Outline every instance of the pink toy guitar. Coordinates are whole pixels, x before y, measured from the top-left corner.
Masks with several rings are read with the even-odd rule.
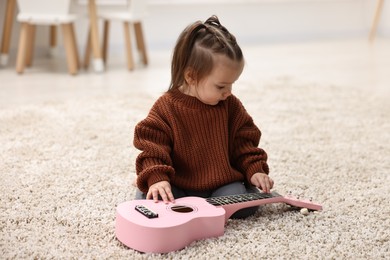
[[[115,230],[117,238],[123,243],[129,247],[142,252],[165,253],[181,249],[188,245],[193,241],[213,237],[223,236],[224,232],[224,227],[226,222],[233,213],[240,209],[272,203],[285,203],[298,208],[306,208],[310,210],[322,210],[322,206],[309,201],[299,200],[290,196],[282,196],[275,192],[271,193],[255,193],[208,198],[206,199],[198,197],[187,197],[176,199],[174,203],[166,204],[160,201],[156,203],[152,200],[135,200],[122,203],[117,206]]]

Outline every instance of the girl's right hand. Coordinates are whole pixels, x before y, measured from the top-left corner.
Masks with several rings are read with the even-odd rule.
[[[158,182],[150,186],[147,194],[146,199],[152,199],[156,202],[158,202],[158,196],[160,195],[163,201],[167,204],[170,202],[174,203],[174,197],[171,190],[171,186],[169,182],[167,181],[160,181],[162,182]]]

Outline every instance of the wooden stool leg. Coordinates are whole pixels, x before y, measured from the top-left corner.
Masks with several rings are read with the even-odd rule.
[[[50,33],[49,40],[50,52],[50,56],[55,56],[56,49],[57,43],[57,26],[55,25],[51,25],[49,35]]]
[[[378,0],[377,5],[376,11],[374,17],[372,26],[370,31],[369,40],[371,42],[373,42],[375,38],[376,33],[380,18],[383,6],[384,0]]]
[[[35,42],[36,26],[37,25],[29,24],[28,33],[28,37],[27,35],[28,41],[28,45],[26,51],[26,58],[25,62],[26,67],[31,67],[34,53]]]
[[[130,25],[128,22],[124,22],[124,26],[125,44],[127,52],[127,61],[129,71],[134,69],[134,65],[133,58],[131,42],[130,33]]]
[[[72,38],[72,24],[63,24],[61,25],[63,32],[64,44],[66,51],[67,61],[69,73],[73,75],[77,74],[77,67],[78,67],[75,55],[74,56],[75,50],[75,46],[73,46],[74,41]]]
[[[91,33],[91,28],[89,28],[88,31],[87,35],[87,39],[85,51],[84,56],[84,69],[88,69],[89,67],[91,56],[92,50]]]
[[[107,20],[105,20],[104,23],[103,40],[103,51],[102,56],[103,54],[103,60],[106,65],[107,62],[108,49],[109,39],[109,32],[110,22]]]
[[[4,23],[3,28],[2,38],[0,54],[0,65],[7,65],[8,61],[11,38],[11,35],[13,23],[14,12],[16,5],[16,0],[8,0],[7,3],[6,7]]]
[[[17,57],[16,64],[16,72],[21,74],[24,70],[26,58],[26,54],[27,42],[28,38],[29,24],[25,22],[24,21],[21,25],[21,28],[19,42]]]
[[[77,45],[76,37],[74,29],[74,27],[73,22],[71,25],[70,23],[70,28],[72,41],[73,51],[73,55],[77,64],[77,70],[79,70],[81,66],[80,64],[80,60]]]
[[[95,71],[98,72],[103,72],[104,70],[104,65],[102,57],[101,49],[100,48],[98,27],[96,9],[96,5],[95,1],[91,0],[89,0],[88,3],[89,14],[91,30],[91,43],[93,54],[93,66]]]
[[[19,44],[18,51],[18,55],[16,59],[16,72],[19,73],[23,73],[24,69],[24,65],[26,64],[26,52],[29,27],[30,27],[28,23],[22,23],[21,26],[20,31]]]
[[[134,25],[136,40],[138,49],[141,53],[142,60],[144,65],[146,65],[148,64],[148,60],[146,48],[141,22],[135,22]]]

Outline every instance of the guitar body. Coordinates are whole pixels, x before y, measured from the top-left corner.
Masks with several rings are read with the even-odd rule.
[[[170,203],[166,204],[160,201],[156,203],[152,200],[135,200],[122,203],[117,206],[115,231],[118,239],[123,243],[129,247],[142,252],[165,253],[181,249],[188,245],[193,241],[213,237],[221,236],[224,234],[225,212],[224,208],[218,208],[208,203],[205,199],[196,197],[187,197],[175,199],[175,204]],[[138,205],[142,205],[154,212],[159,214],[157,218],[149,218],[138,212],[134,209]]]
[[[142,252],[159,253],[166,253],[181,249],[188,245],[194,241],[207,238],[222,236],[224,233],[224,227],[226,222],[233,213],[240,209],[272,203],[286,203],[292,206],[302,208],[307,208],[311,210],[322,210],[322,206],[307,200],[299,200],[290,196],[284,197],[274,192],[272,193],[255,193],[234,195],[210,198],[206,199],[198,197],[187,197],[176,199],[174,203],[165,204],[161,201],[156,203],[152,200],[135,200],[122,203],[117,206],[115,229],[116,237],[124,244],[129,247]]]

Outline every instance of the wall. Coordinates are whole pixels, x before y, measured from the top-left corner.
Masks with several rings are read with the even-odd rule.
[[[365,37],[368,33],[372,20],[376,1],[370,0],[275,0],[235,0],[205,1],[155,0],[150,8],[151,17],[147,20],[146,26],[149,42],[156,47],[170,46],[184,27],[191,22],[199,19],[203,20],[212,14],[216,14],[229,30],[234,33],[241,42],[252,44],[324,39],[330,38]],[[382,19],[380,25],[379,33],[383,34],[386,27],[389,34],[390,22]],[[388,3],[386,13],[390,14]],[[173,1],[176,5],[174,9],[171,4]],[[382,18],[388,16],[383,13]],[[226,2],[221,6],[220,2]]]
[[[149,49],[171,49],[180,33],[186,25],[196,20],[204,20],[212,14],[217,14],[222,22],[231,32],[235,34],[241,44],[261,44],[300,41],[360,37],[367,37],[371,25],[376,4],[375,0],[212,0],[150,0],[149,14],[144,25],[147,42]],[[113,23],[110,38],[110,52],[120,54],[123,50],[123,27],[118,23]],[[378,31],[378,36],[390,37],[390,7],[389,0],[386,0]],[[82,51],[86,42],[87,20],[81,18],[76,29],[78,43]],[[48,43],[48,28],[38,28],[38,33],[36,45],[37,49],[46,47]],[[15,22],[11,44],[13,54],[16,49],[19,31],[19,26]],[[2,34],[3,19],[6,1],[0,1],[0,29]],[[62,44],[61,35],[58,43]],[[35,53],[40,54],[39,50]]]

